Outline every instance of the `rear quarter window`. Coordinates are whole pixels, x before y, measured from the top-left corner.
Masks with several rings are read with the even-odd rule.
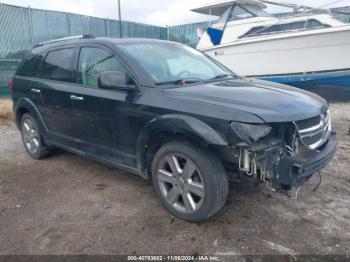
[[[32,54],[27,58],[26,58],[22,64],[19,67],[16,74],[20,76],[29,77],[38,77],[40,73],[40,68],[42,60],[42,56],[38,54],[34,55]]]

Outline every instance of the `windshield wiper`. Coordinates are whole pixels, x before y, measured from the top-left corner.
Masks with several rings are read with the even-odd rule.
[[[229,74],[228,74],[224,73],[226,74],[221,74],[214,77],[209,80],[214,80],[230,77],[237,77],[237,75]]]
[[[157,81],[156,85],[172,85],[170,84],[179,85],[184,85],[194,83],[202,82],[202,80],[201,79],[193,78],[189,78],[187,79],[181,79],[168,81],[158,82]]]

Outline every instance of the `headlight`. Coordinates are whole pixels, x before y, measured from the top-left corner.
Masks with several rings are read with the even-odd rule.
[[[250,145],[252,142],[256,142],[260,139],[269,135],[272,129],[272,127],[267,125],[260,125],[248,124],[237,122],[231,122],[231,127],[232,129],[238,137]]]

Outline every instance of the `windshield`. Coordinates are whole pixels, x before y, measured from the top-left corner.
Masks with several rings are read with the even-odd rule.
[[[219,64],[213,61],[200,52],[190,47],[183,45],[174,43],[162,42],[158,42],[146,43],[136,43],[118,44],[118,47],[121,49],[134,59],[153,79],[156,83],[170,82],[175,81],[188,80],[193,82],[198,81],[203,81],[233,75],[233,73]]]
[[[216,22],[217,23],[224,23],[228,21],[233,21],[251,18],[256,17],[273,17],[268,13],[266,12],[262,9],[256,6],[250,5],[244,5],[236,4],[232,7],[234,8],[231,15],[231,12],[232,6],[228,8],[225,12]]]
[[[272,17],[272,15],[271,15],[262,9],[255,6],[247,5],[243,7],[245,8],[245,9],[251,13],[258,17]]]

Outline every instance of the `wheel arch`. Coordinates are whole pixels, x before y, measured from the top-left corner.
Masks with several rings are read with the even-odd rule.
[[[36,119],[40,129],[42,133],[46,133],[47,129],[47,126],[41,114],[36,106],[30,99],[26,98],[21,98],[14,106],[14,116],[15,122],[17,127],[20,128],[21,121],[22,117],[25,113],[29,113],[30,114]]]
[[[160,116],[150,121],[141,131],[138,137],[137,142],[136,154],[137,160],[137,167],[140,171],[140,174],[147,179],[150,179],[149,169],[150,171],[149,165],[154,155],[161,145],[169,141],[178,140],[182,141],[184,140],[200,146],[218,145],[225,146],[228,144],[224,136],[207,124],[193,117],[184,115],[171,114]]]

